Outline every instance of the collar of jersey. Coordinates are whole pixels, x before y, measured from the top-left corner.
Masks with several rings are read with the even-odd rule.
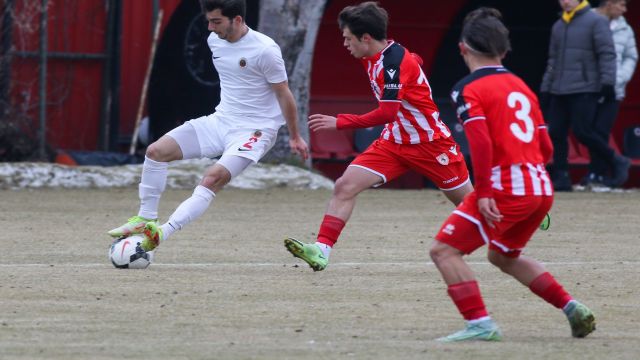
[[[391,46],[395,43],[395,41],[391,39],[387,41],[387,46],[379,52],[370,57],[364,57],[363,56],[362,61],[366,62],[371,61],[375,61],[379,60],[383,53]]]

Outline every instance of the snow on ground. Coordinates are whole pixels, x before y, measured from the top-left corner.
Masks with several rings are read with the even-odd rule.
[[[69,166],[46,163],[0,163],[0,189],[45,188],[100,188],[137,186],[139,182],[142,168],[142,164],[106,167],[98,166]],[[226,186],[231,188],[252,189],[264,189],[276,187],[285,187],[295,189],[333,189],[333,181],[323,176],[302,168],[282,164],[276,165],[259,163],[251,166]],[[215,160],[205,159],[180,161],[170,164],[167,182],[167,187],[177,189],[191,189],[197,185],[207,167],[213,164]]]

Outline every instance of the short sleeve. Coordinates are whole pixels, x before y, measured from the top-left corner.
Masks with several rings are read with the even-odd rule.
[[[484,111],[481,105],[480,98],[473,89],[472,89],[467,86],[459,89],[454,89],[451,93],[451,97],[454,103],[459,121],[464,124],[470,121],[479,120],[484,120],[486,119]]]
[[[259,60],[259,66],[265,77],[268,83],[274,84],[288,81],[285,64],[279,47],[275,43],[265,48]]]

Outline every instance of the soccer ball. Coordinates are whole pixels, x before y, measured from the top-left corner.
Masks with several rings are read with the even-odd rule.
[[[143,237],[139,235],[134,235],[129,237],[116,240],[113,242],[109,249],[109,259],[116,268],[127,269],[144,269],[149,266],[153,259],[153,252],[145,252],[140,245],[143,240]]]

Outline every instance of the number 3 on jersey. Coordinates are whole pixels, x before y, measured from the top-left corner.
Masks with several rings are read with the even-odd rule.
[[[526,143],[530,143],[532,141],[535,129],[533,120],[530,118],[531,104],[528,98],[523,94],[519,92],[511,92],[508,96],[507,101],[509,108],[516,109],[515,114],[516,118],[524,123],[524,130],[518,122],[512,122],[510,126],[511,132],[520,140]]]

